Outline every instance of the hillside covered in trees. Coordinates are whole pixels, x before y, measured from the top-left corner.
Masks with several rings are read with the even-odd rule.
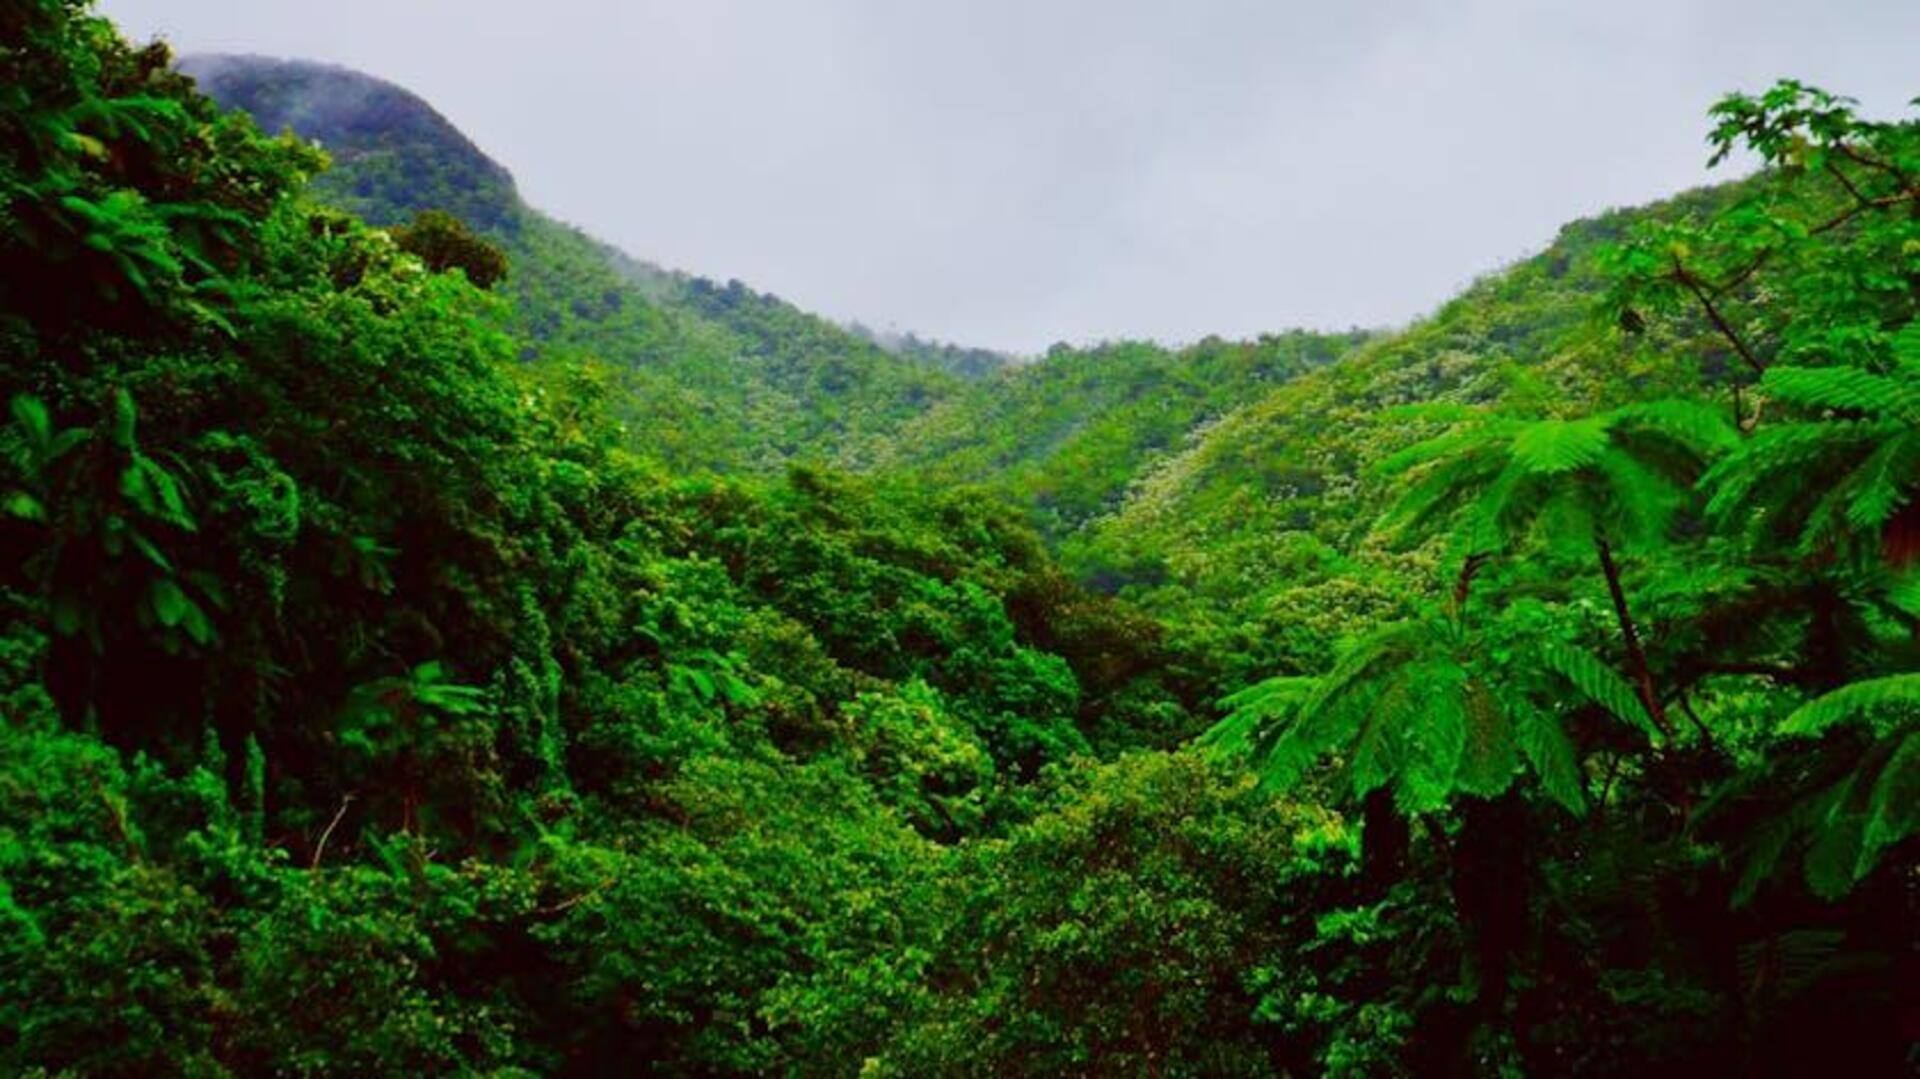
[[[523,358],[590,366],[617,385],[618,417],[657,458],[683,468],[776,471],[789,460],[858,465],[870,459],[874,443],[953,389],[957,380],[943,367],[895,355],[863,337],[736,282],[719,283],[669,271],[624,254],[525,205],[507,169],[487,157],[425,102],[397,86],[350,70],[312,63],[239,56],[191,56],[180,64],[206,94],[223,105],[250,113],[267,133],[289,132],[324,146],[333,160],[313,182],[313,196],[379,227],[402,226],[425,210],[449,213],[502,249],[514,267],[499,290],[511,298],[506,328],[520,344]]]
[[[1902,1074],[1920,1057],[1920,127],[1860,119],[1847,100],[1792,82],[1720,100],[1707,121],[1716,153],[1753,152],[1755,176],[1579,223],[1407,329],[1060,348],[1032,362],[834,325],[762,292],[658,269],[527,208],[506,171],[405,90],[341,69],[131,45],[79,0],[0,3],[0,998],[0,1069],[19,1075],[691,1074],[1062,1075]]]

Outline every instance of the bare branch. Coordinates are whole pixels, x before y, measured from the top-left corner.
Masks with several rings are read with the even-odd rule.
[[[321,862],[328,840],[340,822],[350,805],[355,799],[355,794],[350,792],[343,799],[336,813],[319,838],[310,864],[310,870],[317,870]]]
[[[1683,285],[1694,296],[1718,331],[1729,341],[1740,356],[1756,373],[1764,373],[1766,368],[1734,330],[1718,309],[1698,278],[1688,271],[1676,256],[1674,260],[1674,279]]]

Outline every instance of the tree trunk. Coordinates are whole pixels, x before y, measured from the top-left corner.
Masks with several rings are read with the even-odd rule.
[[[1388,790],[1383,787],[1370,792],[1362,801],[1362,837],[1360,883],[1363,899],[1370,902],[1382,898],[1393,884],[1405,876],[1411,844],[1410,823],[1398,811]]]
[[[1528,854],[1531,849],[1525,800],[1514,789],[1495,799],[1466,798],[1461,801],[1461,827],[1453,849],[1450,886],[1480,981],[1479,1017],[1482,1022],[1497,1022],[1508,997],[1513,963],[1529,937],[1530,888]]]
[[[1673,735],[1673,729],[1658,695],[1648,663],[1627,605],[1618,568],[1613,559],[1610,547],[1605,538],[1597,534],[1594,539],[1598,559],[1606,581],[1624,642],[1629,670],[1642,703],[1656,727],[1670,740]]]

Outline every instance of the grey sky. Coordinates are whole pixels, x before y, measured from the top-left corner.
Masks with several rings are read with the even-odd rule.
[[[1142,335],[1173,341],[1274,329],[1397,323],[1428,311],[1469,279],[1542,245],[1560,222],[1610,206],[1640,202],[1706,179],[1703,111],[1719,93],[1792,75],[1859,97],[1874,114],[1895,115],[1920,91],[1920,3],[1915,0],[1449,0],[1247,0],[327,0],[104,0],[101,8],[137,37],[164,35],[183,50],[241,51],[342,62],[416,90],[513,171],[530,202],[648,259],[721,279],[736,277],[817,311],[970,343],[1033,351],[1055,342]]]

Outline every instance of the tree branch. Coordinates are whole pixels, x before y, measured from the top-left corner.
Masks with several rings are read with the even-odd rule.
[[[1694,296],[1718,331],[1729,341],[1740,356],[1756,373],[1764,373],[1766,368],[1724,318],[1698,278],[1688,271],[1676,256],[1674,260],[1674,279],[1683,285]]]
[[[1902,170],[1890,162],[1865,154],[1846,142],[1837,142],[1832,145],[1831,149],[1851,161],[1864,167],[1883,172],[1892,177],[1909,195],[1920,195],[1920,188],[1916,188],[1915,182]]]
[[[348,808],[355,798],[355,794],[350,792],[343,799],[336,813],[319,838],[310,865],[310,870],[317,870],[321,862],[328,840],[343,817]]]

